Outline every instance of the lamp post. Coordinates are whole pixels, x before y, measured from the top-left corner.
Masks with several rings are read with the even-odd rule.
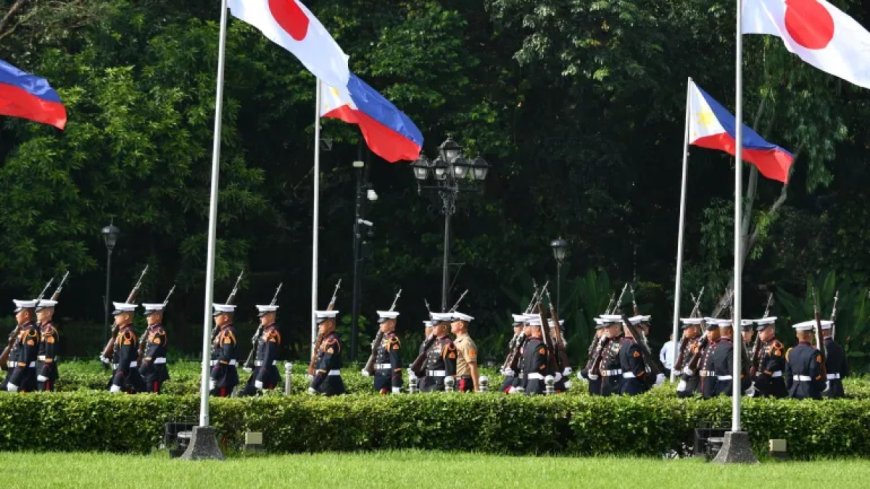
[[[360,266],[362,259],[363,232],[362,225],[368,228],[367,234],[371,237],[373,223],[365,219],[365,199],[372,203],[378,199],[377,193],[364,180],[364,174],[365,162],[357,160],[351,164],[357,173],[355,200],[355,213],[353,227],[353,277],[351,343],[350,348],[350,360],[354,361],[356,357],[361,288]]]
[[[557,277],[556,286],[557,292],[556,309],[561,318],[561,310],[560,312],[561,300],[560,296],[561,288],[561,267],[567,255],[568,242],[560,237],[558,239],[551,241],[550,245],[553,251],[554,257],[557,263]]]
[[[114,225],[112,220],[109,225],[102,228],[101,232],[107,251],[106,276],[106,287],[104,305],[104,318],[105,330],[104,341],[108,341],[108,337],[110,328],[110,310],[109,306],[111,302],[111,296],[110,292],[111,282],[111,261],[113,250],[117,242],[118,237],[120,233],[120,229]]]
[[[431,190],[436,192],[440,198],[441,210],[445,218],[444,223],[443,259],[442,268],[442,292],[441,311],[447,311],[449,295],[449,271],[450,249],[451,218],[455,212],[458,196],[461,192],[470,189],[465,183],[481,182],[486,179],[490,166],[483,158],[479,156],[470,162],[463,153],[462,148],[452,137],[448,137],[439,147],[438,155],[434,161],[421,154],[420,158],[411,165],[418,185],[418,194],[424,190]]]

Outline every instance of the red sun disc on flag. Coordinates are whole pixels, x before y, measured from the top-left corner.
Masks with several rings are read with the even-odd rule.
[[[310,20],[295,0],[269,0],[268,5],[273,16],[279,25],[296,41],[302,41],[306,36],[309,28]]]
[[[785,18],[785,26],[790,36],[800,45],[808,49],[824,49],[832,39],[835,31],[834,20],[825,7],[816,0],[785,0],[787,7]]]

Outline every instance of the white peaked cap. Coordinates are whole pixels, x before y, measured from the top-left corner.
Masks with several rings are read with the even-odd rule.
[[[113,315],[130,312],[134,312],[138,306],[137,304],[133,304],[121,302],[113,302],[114,309]]]
[[[822,331],[823,330],[827,330],[831,329],[834,323],[834,321],[827,320],[823,320],[821,321],[820,322]]]
[[[379,317],[379,322],[383,322],[390,319],[395,319],[401,314],[397,311],[377,311],[377,313]]]
[[[163,303],[143,303],[142,306],[144,309],[144,313],[146,316],[150,314],[163,311],[165,307]]]
[[[39,300],[36,306],[36,309],[39,310],[47,308],[52,308],[56,306],[58,302],[58,301],[51,300],[47,299],[41,299],[43,300]]]
[[[256,305],[258,312],[258,316],[262,316],[269,313],[276,313],[279,307],[278,305],[267,304],[269,305]]]
[[[223,304],[213,304],[214,311],[214,315],[234,313],[237,305]]]
[[[453,319],[456,320],[467,322],[474,320],[474,317],[471,316],[460,312],[456,312],[454,313],[453,314]]]
[[[621,323],[622,321],[622,317],[621,315],[609,314],[603,314],[599,317],[607,323]]]
[[[516,324],[520,324],[524,322],[525,320],[525,314],[512,314],[513,323]]]
[[[434,324],[433,321],[429,320],[423,320],[422,322],[424,326],[424,328],[433,327]]]
[[[331,310],[327,311],[315,311],[315,317],[318,323],[322,322],[328,319],[332,319],[336,318],[339,312],[338,310]]]
[[[434,322],[448,322],[452,321],[453,317],[453,313],[436,313],[432,312],[434,313],[430,313],[431,320]]]
[[[747,319],[742,319],[741,322],[741,326],[750,326],[754,324],[755,322],[755,320]]]
[[[34,300],[23,300],[13,299],[13,302],[16,307],[16,313],[24,309],[34,309],[36,306],[38,301]]]
[[[814,329],[816,325],[815,320],[811,320],[793,324],[792,327],[797,331],[809,331]]]
[[[703,318],[681,318],[680,320],[684,325],[689,326],[699,325],[703,322]]]
[[[635,323],[635,321],[640,322],[649,322],[651,319],[651,315],[637,315],[630,318],[631,323]]]

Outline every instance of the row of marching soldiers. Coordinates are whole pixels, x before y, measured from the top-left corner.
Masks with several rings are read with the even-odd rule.
[[[844,396],[842,379],[850,373],[843,349],[834,340],[834,320],[814,320],[793,324],[798,345],[786,350],[776,336],[776,317],[766,317],[761,319],[741,321],[741,336],[743,356],[740,387],[748,396],[804,399],[835,398]],[[731,396],[733,388],[733,350],[734,346],[733,321],[729,319],[705,318],[686,318],[681,320],[683,332],[673,369],[680,379],[677,389],[678,397],[700,396],[706,399],[721,395]]]

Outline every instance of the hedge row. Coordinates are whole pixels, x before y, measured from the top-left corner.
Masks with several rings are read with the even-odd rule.
[[[258,398],[212,399],[211,419],[226,450],[239,449],[246,431],[262,431],[268,452],[303,452],[417,448],[519,454],[537,453],[658,455],[673,450],[685,453],[692,440],[694,428],[703,421],[724,427],[730,426],[730,402],[724,398],[711,401],[654,396],[597,398],[585,396],[507,396],[494,393],[478,395],[444,394],[381,396],[352,395],[335,398],[271,395]],[[159,444],[165,422],[197,414],[198,402],[196,396],[115,396],[104,393],[81,392],[0,396],[0,450],[148,452]],[[870,457],[870,402],[863,400],[809,401],[747,399],[744,405],[743,420],[758,453],[765,451],[768,438],[787,438],[790,455],[796,458],[831,457]]]

